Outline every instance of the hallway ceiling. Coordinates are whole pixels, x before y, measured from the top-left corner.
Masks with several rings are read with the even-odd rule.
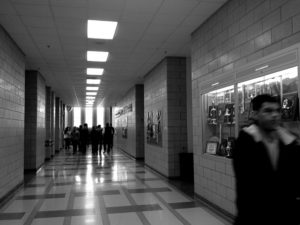
[[[190,56],[190,34],[228,0],[0,0],[0,23],[14,40],[26,56],[26,69],[37,70],[45,77],[47,83],[66,104],[73,106],[85,106],[86,81],[87,77],[86,72],[86,67],[104,67],[104,73],[101,77],[101,83],[99,87],[95,104],[109,106],[115,105],[133,85],[143,82],[143,77],[158,63],[166,56]],[[87,19],[118,21],[117,30],[113,40],[87,39]],[[86,55],[87,50],[108,51],[109,55],[108,61],[104,63],[87,62]]]

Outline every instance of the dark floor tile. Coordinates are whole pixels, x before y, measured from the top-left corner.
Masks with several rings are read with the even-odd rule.
[[[129,206],[111,207],[107,207],[106,210],[108,214],[123,213],[136,212],[151,211],[162,210],[160,206],[157,204],[153,204],[151,205],[139,205]]]
[[[169,192],[172,190],[168,188],[140,188],[138,189],[127,189],[129,193],[144,193],[159,192]]]
[[[93,209],[71,209],[69,210],[64,210],[46,211],[40,211],[36,214],[35,218],[44,218],[59,217],[63,217],[80,216],[89,215],[93,215],[95,214],[95,210]]]
[[[46,199],[59,198],[63,198],[65,197],[65,193],[61,194],[53,194],[37,195],[26,195],[17,197],[16,200],[26,200],[41,199]]]
[[[174,209],[179,209],[190,208],[194,208],[202,206],[199,203],[195,202],[178,202],[176,203],[169,203],[170,206]]]
[[[22,219],[22,218],[25,214],[25,212],[20,212],[22,213],[0,213],[0,220],[17,220]]]

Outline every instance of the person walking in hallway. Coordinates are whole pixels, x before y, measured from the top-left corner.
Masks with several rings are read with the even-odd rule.
[[[233,153],[233,164],[236,181],[236,196],[237,215],[235,225],[271,224],[274,225],[298,225],[300,216],[299,200],[300,194],[300,147],[298,138],[280,125],[281,123],[280,107],[276,98],[269,95],[264,94],[255,97],[252,101],[253,111],[253,119],[254,123],[248,127],[243,128],[240,132]]]

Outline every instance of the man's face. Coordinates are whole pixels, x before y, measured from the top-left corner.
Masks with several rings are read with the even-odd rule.
[[[278,103],[266,102],[264,102],[259,110],[256,114],[256,119],[258,123],[259,126],[263,129],[267,131],[271,131],[276,129],[279,125],[281,116],[280,111],[280,107]]]

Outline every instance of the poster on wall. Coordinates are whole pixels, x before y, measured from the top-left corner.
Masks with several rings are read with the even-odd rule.
[[[151,111],[147,113],[147,143],[150,144],[155,145],[162,146],[162,112],[161,110],[157,110],[155,111]]]
[[[127,138],[128,123],[127,117],[126,115],[123,119],[122,117],[122,125],[121,123],[122,131],[122,138]]]

